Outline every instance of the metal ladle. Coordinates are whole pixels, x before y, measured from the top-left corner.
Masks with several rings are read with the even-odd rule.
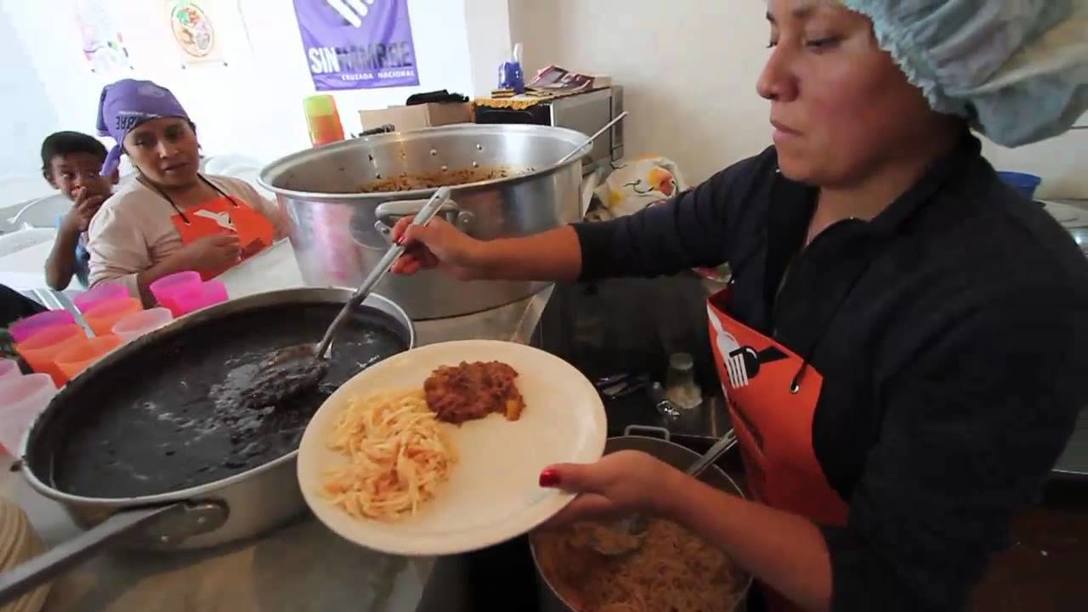
[[[636,514],[619,520],[607,528],[608,537],[600,537],[595,531],[590,541],[590,547],[600,554],[607,556],[620,556],[634,552],[641,547],[648,531],[649,521],[644,515]],[[684,471],[687,475],[697,478],[735,445],[737,440],[734,430],[730,430]]]
[[[600,129],[592,135],[587,138],[583,143],[559,159],[555,165],[562,165],[570,161],[582,152],[586,147],[591,145],[603,134],[621,121],[626,118],[629,113],[624,111],[607,123]]]
[[[393,263],[404,253],[406,246],[399,240],[390,247],[339,312],[316,345],[307,343],[277,350],[261,361],[259,370],[240,397],[244,407],[257,408],[274,405],[291,396],[316,385],[327,371],[327,357],[333,338],[348,318],[353,309],[360,305],[389,271]],[[412,225],[426,225],[450,198],[451,190],[448,186],[438,188],[428,202],[421,208],[412,221]]]

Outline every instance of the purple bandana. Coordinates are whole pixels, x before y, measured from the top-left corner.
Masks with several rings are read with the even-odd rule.
[[[98,134],[111,136],[117,143],[110,151],[102,167],[101,174],[107,176],[113,173],[119,165],[123,141],[128,132],[145,121],[158,118],[169,117],[189,118],[185,110],[170,91],[150,81],[126,79],[104,86],[101,94],[97,123]]]

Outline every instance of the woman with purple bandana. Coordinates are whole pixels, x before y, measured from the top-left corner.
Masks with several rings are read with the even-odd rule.
[[[138,173],[134,180],[127,181],[102,206],[89,227],[90,285],[108,281],[125,283],[131,293],[150,303],[149,285],[157,279],[179,271],[198,270],[207,280],[263,249],[282,234],[278,209],[242,180],[225,177],[205,176],[199,173],[199,146],[194,125],[172,92],[151,82],[126,79],[106,86],[101,93],[98,121],[99,134],[111,136],[117,143],[103,164],[102,175],[115,172],[122,154],[127,154]]]

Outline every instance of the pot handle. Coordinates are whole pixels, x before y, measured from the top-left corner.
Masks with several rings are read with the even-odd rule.
[[[59,544],[46,552],[0,575],[0,607],[30,591],[93,555],[101,548],[113,543],[136,528],[161,521],[166,530],[159,538],[160,543],[169,544],[189,536],[213,530],[222,525],[227,516],[227,507],[215,502],[192,504],[180,502],[165,506],[155,506],[117,512],[98,525],[74,538]]]
[[[406,217],[414,217],[429,200],[421,199],[419,200],[401,200],[384,202],[375,208],[375,216],[377,220],[375,224],[376,230],[390,241],[393,228],[400,219]],[[474,217],[473,213],[461,209],[456,202],[451,199],[440,207],[437,214],[443,216],[445,220],[463,232],[469,233]]]
[[[641,435],[645,435],[650,434],[646,437],[658,437],[670,442],[671,435],[668,429],[662,427],[639,425],[629,425],[623,429],[624,436]]]

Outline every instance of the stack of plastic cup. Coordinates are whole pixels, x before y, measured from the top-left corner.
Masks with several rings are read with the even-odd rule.
[[[57,391],[51,378],[45,374],[32,374],[11,379],[0,381],[0,443],[13,457],[19,450],[19,443],[36,416],[47,407],[52,398],[56,395]]]
[[[76,345],[59,353],[54,360],[57,367],[67,382],[74,378],[85,369],[121,345],[121,339],[112,335],[91,338],[85,343]]]
[[[119,320],[127,315],[142,310],[142,305],[139,299],[127,297],[101,302],[84,313],[85,318],[96,336],[102,336],[109,335],[113,327]]]
[[[303,101],[304,111],[308,126],[312,144],[318,146],[341,141],[345,139],[344,131],[335,101],[332,95],[326,94],[320,94],[307,97]]]
[[[202,284],[200,273],[193,271],[185,271],[163,277],[151,283],[149,289],[159,304],[169,309],[175,318],[181,316],[177,300],[179,296],[199,291]]]
[[[158,307],[128,314],[118,321],[111,330],[112,334],[116,336],[123,342],[128,342],[168,324],[173,318],[171,311],[166,308]]]
[[[219,281],[214,280],[203,283],[198,291],[181,294],[176,299],[176,303],[179,309],[180,314],[184,315],[207,307],[215,304],[227,301],[228,297],[225,284]]]
[[[129,293],[125,285],[105,283],[100,284],[78,296],[73,299],[73,303],[82,313],[86,313],[97,306],[105,303],[129,298]]]
[[[54,310],[40,313],[17,321],[9,326],[9,332],[16,343],[24,342],[38,333],[51,327],[75,324],[74,316],[69,312],[62,310]]]
[[[149,288],[159,304],[169,309],[175,318],[227,300],[228,296],[225,284],[215,280],[203,282],[198,272],[182,272],[164,277],[152,283]]]
[[[49,374],[56,386],[61,386],[66,378],[56,365],[55,360],[56,356],[67,349],[86,343],[88,340],[83,329],[75,324],[50,327],[40,332],[25,341],[16,344],[16,350],[35,372]]]

